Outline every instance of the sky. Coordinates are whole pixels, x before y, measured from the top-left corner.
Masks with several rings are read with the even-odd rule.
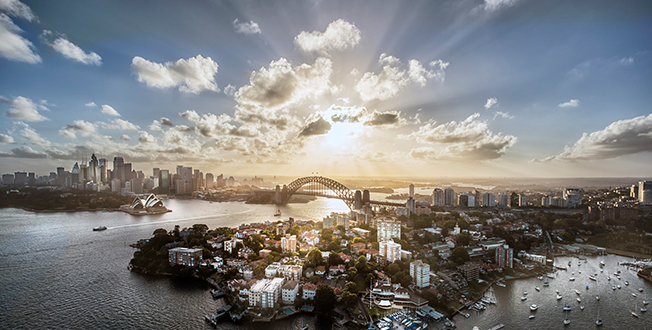
[[[652,1],[555,0],[343,1],[306,0],[298,1],[34,1],[0,0],[0,172],[26,171],[44,175],[63,165],[66,169],[95,153],[99,159],[120,156],[147,174],[154,167],[173,169],[180,164],[216,174],[304,176],[316,172],[323,176],[514,177],[651,177],[652,169]]]

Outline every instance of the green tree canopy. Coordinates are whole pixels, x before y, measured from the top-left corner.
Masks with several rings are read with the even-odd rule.
[[[308,253],[307,257],[310,262],[315,265],[321,264],[323,261],[322,253],[320,249],[315,247]]]
[[[315,306],[317,310],[325,312],[330,312],[334,308],[337,298],[336,294],[331,286],[325,284],[321,284],[317,289],[315,295],[314,302],[315,300]]]

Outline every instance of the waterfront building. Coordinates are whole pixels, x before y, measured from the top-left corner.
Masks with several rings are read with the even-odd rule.
[[[390,240],[395,237],[400,239],[401,235],[401,223],[393,220],[386,219],[384,220],[377,220],[377,239],[380,243],[380,241],[385,241]]]
[[[179,247],[168,250],[169,260],[170,265],[181,265],[185,266],[194,267],[198,265],[202,258],[203,250],[201,249],[192,249]]]
[[[480,272],[480,268],[481,268],[479,264],[475,262],[467,262],[462,265],[458,266],[457,267],[458,272],[468,281],[466,282],[477,281],[479,278]]]
[[[454,206],[455,204],[455,194],[454,189],[449,187],[449,188],[444,189],[444,205],[447,206]]]
[[[519,207],[520,205],[519,195],[514,192],[512,192],[509,198],[509,207],[514,208]]]
[[[390,241],[383,241],[379,242],[379,255],[387,260],[387,262],[392,263],[396,261],[401,259],[401,245],[393,241],[389,240]]]
[[[287,282],[286,282],[284,286],[282,288],[282,302],[285,304],[289,305],[294,304],[299,288],[299,282],[295,280],[291,280]]]
[[[308,282],[303,285],[303,292],[302,299],[305,300],[314,300],[316,293],[317,286],[316,285],[309,282]]]
[[[330,216],[328,216],[324,218],[323,219],[322,227],[325,229],[328,229],[333,228],[336,226],[335,223],[336,220],[332,217]]]
[[[441,207],[445,205],[444,194],[443,190],[439,188],[435,188],[433,191],[433,196],[432,194],[433,202],[433,206],[439,206]]]
[[[211,173],[206,173],[205,178],[205,187],[208,191],[208,189],[213,189],[214,187],[214,175]]]
[[[416,260],[410,264],[410,275],[412,278],[415,285],[420,288],[424,288],[430,285],[429,281],[430,277],[429,272],[430,274],[430,264],[425,263],[421,260]]]
[[[513,268],[513,250],[514,249],[510,248],[507,244],[497,247],[495,253],[495,258],[496,262],[499,266],[500,267],[504,269],[509,268]]]
[[[297,239],[296,235],[294,235],[286,234],[285,237],[281,237],[281,247],[283,251],[287,253],[287,252],[292,253],[296,252],[297,243]]]

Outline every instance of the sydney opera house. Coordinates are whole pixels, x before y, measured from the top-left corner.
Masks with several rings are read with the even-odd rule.
[[[162,214],[160,213],[172,212],[168,209],[164,205],[162,200],[153,194],[151,194],[145,198],[137,197],[136,196],[130,205],[125,205],[121,206],[121,210],[128,213],[135,215]]]

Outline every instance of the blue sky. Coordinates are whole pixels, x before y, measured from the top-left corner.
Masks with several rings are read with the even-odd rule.
[[[0,0],[0,169],[4,172],[24,170],[45,174],[59,166],[69,167],[93,151],[101,158],[123,157],[148,173],[152,167],[173,168],[177,164],[202,168],[203,172],[270,175],[302,175],[316,171],[326,175],[352,175],[524,177],[651,176],[652,146],[652,4],[648,1],[535,1],[531,0],[391,1],[34,1]]]

